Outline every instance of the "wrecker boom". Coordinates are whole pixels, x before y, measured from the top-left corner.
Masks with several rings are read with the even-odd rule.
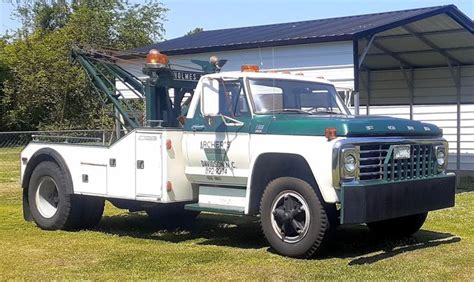
[[[202,61],[198,60],[190,60],[195,64],[200,66],[202,71],[174,69],[172,64],[167,61],[163,63],[148,63],[143,69],[143,73],[147,78],[140,78],[121,67],[116,62],[123,59],[110,52],[88,48],[73,47],[71,55],[74,61],[79,63],[86,73],[95,89],[101,96],[104,102],[112,103],[116,113],[115,118],[122,128],[128,131],[143,126],[152,126],[157,125],[165,127],[179,127],[178,118],[181,114],[181,104],[186,92],[192,95],[200,77],[206,74],[218,72],[227,60]],[[117,82],[121,82],[125,87],[139,98],[145,100],[145,116],[144,120],[127,100],[121,90],[117,88]],[[170,88],[174,94],[170,96]]]

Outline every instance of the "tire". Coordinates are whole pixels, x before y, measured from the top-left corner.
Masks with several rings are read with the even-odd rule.
[[[81,199],[82,211],[80,221],[80,229],[92,229],[98,225],[102,217],[104,210],[105,204],[105,200],[101,198],[95,197],[83,197]]]
[[[145,211],[151,220],[155,223],[161,224],[167,226],[173,226],[184,225],[192,223],[195,219],[200,213],[199,211],[193,211],[185,210],[182,204],[177,205],[171,204],[164,204],[146,209]]]
[[[78,197],[67,193],[67,183],[65,174],[55,162],[45,161],[38,164],[34,170],[31,176],[28,189],[28,198],[31,214],[36,224],[41,228],[47,230],[72,230],[80,227],[81,211],[81,202]]]
[[[328,216],[320,200],[313,187],[309,184],[301,179],[289,177],[281,177],[270,182],[265,189],[260,203],[261,226],[264,234],[267,240],[275,251],[281,255],[298,258],[308,258],[315,254],[321,246],[328,234],[330,227]]]
[[[421,228],[425,221],[428,213],[424,213],[386,220],[371,223],[367,223],[367,225],[371,231],[377,234],[382,236],[403,237],[409,237],[415,233]]]

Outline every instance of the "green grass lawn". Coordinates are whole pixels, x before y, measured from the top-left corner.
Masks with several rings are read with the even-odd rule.
[[[282,257],[272,252],[260,231],[258,221],[251,218],[227,217],[205,214],[199,216],[194,226],[169,230],[159,225],[151,223],[145,215],[138,213],[131,214],[108,205],[102,222],[96,230],[74,232],[52,231],[42,231],[32,223],[23,221],[21,209],[21,195],[17,172],[12,171],[18,167],[18,160],[11,156],[12,169],[0,173],[0,279],[139,279],[195,279],[218,280],[269,279],[273,280],[292,279],[368,279],[453,280],[474,281],[474,181],[464,181],[462,190],[457,194],[455,208],[430,213],[428,220],[421,231],[411,238],[403,240],[387,240],[375,238],[364,225],[340,228],[324,252],[312,260],[301,260]],[[10,152],[16,158],[18,152]]]
[[[20,174],[20,153],[23,147],[13,147],[11,148],[0,148],[0,183],[7,182],[11,182],[18,181]]]

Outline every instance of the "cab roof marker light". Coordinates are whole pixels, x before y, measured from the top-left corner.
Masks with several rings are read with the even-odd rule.
[[[241,66],[241,72],[259,72],[259,67],[258,65],[254,65],[246,64]]]

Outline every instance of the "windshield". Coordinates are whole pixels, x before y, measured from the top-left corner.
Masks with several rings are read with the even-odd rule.
[[[249,83],[250,93],[253,99],[256,114],[265,114],[279,112],[285,112],[309,114],[334,114],[347,115],[348,111],[341,101],[335,89],[332,85],[308,81],[264,78],[250,78]]]

